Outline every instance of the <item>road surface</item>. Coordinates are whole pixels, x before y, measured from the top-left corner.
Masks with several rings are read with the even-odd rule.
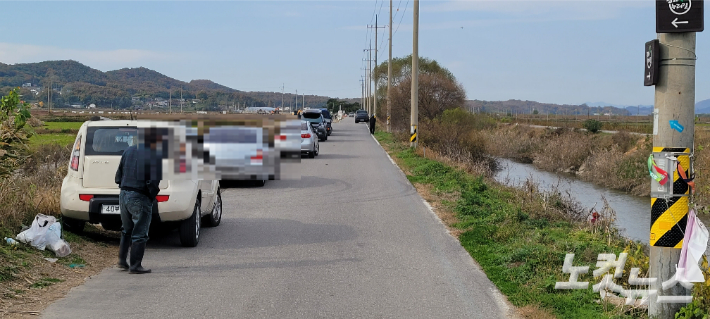
[[[509,311],[499,292],[460,245],[427,207],[406,178],[369,134],[365,124],[355,124],[347,118],[335,125],[329,140],[320,144],[321,155],[313,159],[303,158],[299,166],[301,180],[268,181],[264,188],[237,186],[223,190],[224,214],[220,227],[203,229],[201,241],[197,248],[181,248],[176,233],[151,238],[143,264],[153,270],[152,274],[130,275],[114,267],[105,270],[48,307],[43,313],[42,318],[476,318],[507,318]]]

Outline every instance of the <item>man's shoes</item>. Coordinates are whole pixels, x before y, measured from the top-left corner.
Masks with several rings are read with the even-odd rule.
[[[129,250],[131,244],[131,240],[130,235],[126,236],[122,235],[121,238],[119,248],[119,260],[117,266],[123,270],[129,270],[130,267],[126,260],[128,256]]]
[[[146,244],[145,242],[141,243],[136,243],[132,244],[130,254],[130,265],[129,274],[139,274],[150,273],[151,271],[150,269],[146,269],[142,267],[141,263],[144,255]]]

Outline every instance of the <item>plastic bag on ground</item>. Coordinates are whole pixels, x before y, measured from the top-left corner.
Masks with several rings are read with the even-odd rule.
[[[17,235],[16,239],[21,242],[29,244],[36,248],[40,250],[44,250],[47,244],[47,238],[46,234],[48,230],[51,225],[56,223],[56,218],[42,214],[38,214],[33,221],[29,229],[26,230]]]
[[[70,254],[71,252],[70,246],[61,238],[61,223],[55,222],[49,226],[48,230],[45,235],[47,247],[50,251],[54,252],[57,257],[64,257]]]
[[[68,243],[66,243],[63,239],[59,239],[51,244],[47,245],[47,247],[50,251],[54,252],[57,257],[64,257],[70,254],[71,253],[71,249]]]

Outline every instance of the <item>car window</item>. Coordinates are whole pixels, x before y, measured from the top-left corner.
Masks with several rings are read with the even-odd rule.
[[[302,122],[301,125],[301,130],[303,131],[308,130],[308,123],[306,122]]]
[[[324,118],[328,119],[332,119],[331,114],[326,110],[322,110],[322,112],[321,112]]]
[[[317,119],[321,117],[321,113],[309,112],[307,112],[302,114],[303,118],[310,119]]]
[[[241,127],[221,127],[219,128],[212,128],[205,137],[205,141],[213,143],[236,144],[244,144],[257,143],[258,139],[258,133],[256,129],[245,128]]]
[[[135,127],[90,127],[87,131],[87,137],[85,155],[120,155],[129,147],[137,143],[138,141],[138,129]]]

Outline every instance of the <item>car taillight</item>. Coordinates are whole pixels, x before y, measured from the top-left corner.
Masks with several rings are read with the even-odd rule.
[[[79,196],[80,200],[85,201],[90,201],[94,196],[95,195],[85,194],[80,194]]]
[[[81,142],[81,136],[80,136],[77,141],[75,145],[74,149],[72,153],[72,156],[70,164],[70,168],[75,171],[78,171],[79,161]]]
[[[251,159],[252,162],[256,162],[258,163],[262,162],[263,158],[263,154],[262,150],[257,150],[257,152],[256,156],[252,156]]]
[[[156,201],[159,202],[164,202],[168,201],[169,197],[169,195],[157,195],[156,197]]]
[[[310,138],[311,136],[311,134],[309,133],[304,133],[306,134],[301,134],[301,137],[304,138]]]
[[[186,164],[184,159],[181,159],[179,167],[179,172],[182,173],[186,173]]]
[[[279,140],[284,141],[287,139],[286,135],[279,135],[278,138]]]

